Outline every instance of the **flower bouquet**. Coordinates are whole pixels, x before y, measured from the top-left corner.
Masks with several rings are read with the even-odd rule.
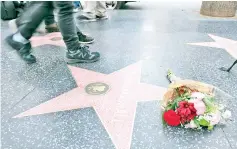
[[[224,105],[220,103],[222,97],[226,96],[226,93],[208,84],[203,83],[191,80],[182,80],[178,78],[170,71],[169,71],[167,76],[171,83],[162,101],[163,116],[163,120],[164,124],[171,126],[181,126],[186,128],[199,129],[206,128],[211,131],[215,125],[225,123],[231,116],[231,112],[226,109]]]

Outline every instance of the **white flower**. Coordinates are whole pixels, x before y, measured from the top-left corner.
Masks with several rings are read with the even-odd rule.
[[[193,122],[195,121],[191,120],[190,123],[185,125],[185,128],[193,128],[191,129],[197,128],[197,125]]]
[[[210,125],[214,125],[213,126],[219,123],[221,119],[221,113],[218,111],[215,112],[217,113],[210,113],[204,116],[204,119],[208,120],[210,123]]]
[[[194,92],[191,94],[191,98],[202,100],[205,96],[205,94],[198,92]]]
[[[231,111],[227,110],[223,113],[222,112],[222,117],[225,119],[230,119],[231,115]]]

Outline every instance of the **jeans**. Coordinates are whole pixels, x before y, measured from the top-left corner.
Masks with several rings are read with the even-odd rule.
[[[45,24],[46,25],[50,25],[56,23],[55,20],[54,12],[52,11],[55,9],[51,9],[49,12],[48,16],[46,16],[44,20]]]
[[[73,5],[71,1],[42,1],[40,2],[38,1],[31,4],[30,8],[25,11],[20,18],[21,22],[19,27],[18,30],[24,38],[29,39],[30,39],[37,28],[44,19],[46,19],[45,23],[50,23],[54,22],[54,18],[53,11],[55,6],[58,10],[58,23],[59,29],[63,37],[63,39],[65,43],[68,50],[72,51],[77,50],[80,45],[79,44],[79,40],[77,35],[77,31],[79,31],[79,30],[74,20],[73,13]]]

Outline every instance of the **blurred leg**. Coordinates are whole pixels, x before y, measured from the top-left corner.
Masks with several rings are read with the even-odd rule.
[[[96,3],[95,12],[96,16],[103,17],[101,16],[106,16],[106,5],[105,1],[96,1]]]

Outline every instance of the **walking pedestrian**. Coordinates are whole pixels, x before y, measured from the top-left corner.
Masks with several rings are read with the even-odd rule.
[[[77,33],[77,29],[76,24],[74,20],[73,13],[73,6],[72,2],[68,1],[43,1],[41,2],[36,2],[25,12],[22,15],[24,23],[21,24],[18,29],[17,32],[11,35],[6,38],[7,43],[13,48],[17,50],[22,59],[28,63],[32,63],[36,62],[35,56],[31,54],[31,44],[29,40],[37,28],[46,16],[47,16],[51,13],[55,6],[58,10],[58,23],[59,29],[62,35],[67,48],[66,58],[68,63],[76,63],[83,62],[88,63],[98,61],[101,55],[97,52],[91,52],[88,50],[89,46],[83,46],[79,43],[79,39]]]

